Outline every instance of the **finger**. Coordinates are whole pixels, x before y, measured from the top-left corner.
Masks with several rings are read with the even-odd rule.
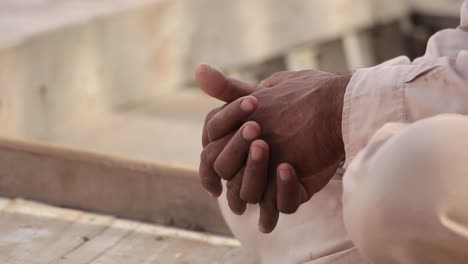
[[[285,163],[278,166],[277,171],[277,203],[278,209],[281,213],[290,214],[294,214],[305,199],[306,192],[298,178],[294,168],[290,165]]]
[[[240,169],[236,174],[231,181],[228,181],[226,185],[227,190],[226,195],[226,199],[227,197],[228,204],[234,214],[241,215],[245,212],[246,208],[246,202],[241,199],[240,196],[240,190],[243,179],[243,177],[244,169]]]
[[[202,133],[202,145],[204,149],[208,144],[210,141],[208,135],[207,128],[207,124],[210,119],[218,112],[223,108],[219,107],[214,109],[208,113],[205,119],[203,128]]]
[[[275,86],[285,81],[295,77],[297,76],[298,72],[286,71],[281,71],[283,72],[278,72],[269,77],[261,82],[259,86],[262,88],[270,88]]]
[[[232,134],[213,142],[207,145],[204,149],[201,154],[201,158],[199,168],[199,172],[202,186],[214,197],[219,197],[222,192],[222,188],[221,179],[218,174],[214,171],[213,165],[216,159],[226,145],[230,140],[232,138]]]
[[[267,183],[268,168],[269,156],[269,146],[265,141],[261,140],[257,140],[252,143],[250,147],[250,151],[245,170],[242,184],[240,194],[241,199],[247,202],[252,204],[256,204],[260,202],[263,198]]]
[[[219,100],[223,101],[227,103],[231,102],[241,97],[249,95],[256,91],[256,87],[255,86],[236,80],[227,77],[222,73],[218,70],[213,68],[210,66],[205,64],[201,64],[196,68],[195,75],[196,80],[200,88],[207,94]]]
[[[272,232],[275,228],[278,222],[279,216],[279,211],[277,210],[276,197],[276,180],[270,181],[264,198],[260,205],[260,215],[258,224],[260,232],[267,234]]]
[[[239,129],[226,146],[221,152],[214,163],[214,168],[216,172],[222,179],[229,180],[234,176],[239,169],[243,167],[247,159],[249,148],[252,142],[259,137],[260,133],[260,126],[255,122],[249,121],[240,129]]]
[[[241,125],[247,121],[248,117],[254,113],[258,106],[258,101],[255,97],[251,96],[247,96],[239,99],[227,105],[221,109],[207,122],[206,127],[209,139],[212,141],[217,139],[234,130],[238,129]]]

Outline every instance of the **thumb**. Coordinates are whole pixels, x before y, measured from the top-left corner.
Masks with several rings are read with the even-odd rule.
[[[227,103],[234,101],[239,98],[245,96],[252,94],[256,91],[256,87],[252,85],[239,81],[234,79],[228,78],[222,73],[218,70],[213,68],[210,66],[205,64],[201,64],[196,68],[195,75],[196,81],[199,86],[204,92],[210,96]]]

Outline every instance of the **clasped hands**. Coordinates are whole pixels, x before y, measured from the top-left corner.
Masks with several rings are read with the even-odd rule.
[[[300,205],[310,200],[312,196],[326,186],[344,158],[344,147],[341,130],[343,103],[346,87],[351,79],[351,75],[340,75],[310,70],[294,72],[281,72],[273,75],[256,86],[250,85],[228,77],[219,71],[207,65],[199,65],[196,70],[196,79],[199,86],[208,95],[226,103],[223,107],[214,109],[206,116],[202,139],[203,148],[199,170],[202,185],[213,197],[218,197],[223,193],[222,180],[226,180],[226,194],[229,206],[233,213],[240,215],[245,212],[247,204],[256,204],[260,207],[259,230],[264,233],[270,233],[275,229],[280,213],[289,214],[296,212]]]

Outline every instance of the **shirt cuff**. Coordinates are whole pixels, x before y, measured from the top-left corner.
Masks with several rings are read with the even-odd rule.
[[[404,122],[405,118],[405,114],[404,89],[403,88],[407,74],[403,73],[408,70],[407,67],[412,67],[408,58],[398,58],[384,64],[369,68],[358,70],[354,73],[346,90],[344,100],[342,124],[342,133],[345,147],[346,157],[345,168],[351,162],[359,151],[366,146],[368,141],[376,131],[388,122]]]

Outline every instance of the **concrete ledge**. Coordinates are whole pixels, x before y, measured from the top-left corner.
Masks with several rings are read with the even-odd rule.
[[[54,205],[62,206],[113,215],[126,218],[214,233],[226,235],[230,233],[224,222],[215,199],[211,198],[202,188],[195,171],[172,167],[89,153],[34,143],[0,139],[0,194],[7,197],[21,197],[44,202]]]

